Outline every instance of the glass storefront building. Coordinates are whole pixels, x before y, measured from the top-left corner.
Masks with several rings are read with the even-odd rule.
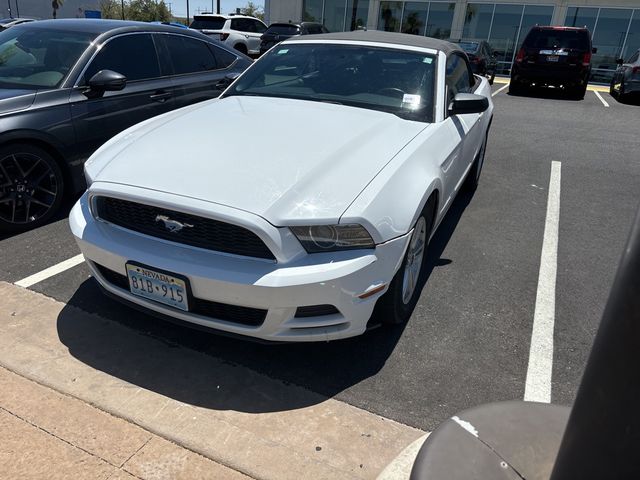
[[[322,22],[330,31],[346,31],[365,28],[421,35],[444,39],[465,40],[487,40],[497,55],[500,73],[508,74],[519,46],[531,27],[537,25],[586,26],[591,31],[593,46],[598,49],[592,58],[592,81],[607,83],[616,67],[616,58],[629,58],[640,46],[640,0],[602,0],[598,6],[583,5],[584,1],[594,4],[594,0],[586,0],[573,2],[564,0],[533,0],[529,3],[466,1],[433,1],[425,0],[403,1],[368,0],[265,0],[265,10],[269,21],[297,21],[301,20]]]

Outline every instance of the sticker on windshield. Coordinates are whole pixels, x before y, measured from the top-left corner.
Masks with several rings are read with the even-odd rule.
[[[421,99],[421,95],[411,94],[404,94],[402,100],[403,106],[416,107],[420,105]]]
[[[279,55],[285,54],[288,53],[288,49],[281,49],[276,53]]]
[[[431,64],[433,62],[433,58],[431,57],[424,57],[422,62],[427,64]]]

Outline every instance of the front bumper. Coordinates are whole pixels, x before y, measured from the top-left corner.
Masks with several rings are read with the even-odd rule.
[[[88,197],[86,192],[72,210],[69,218],[71,230],[95,278],[108,293],[139,307],[178,320],[233,334],[248,336],[263,340],[280,342],[293,341],[326,341],[356,336],[364,333],[376,302],[386,290],[401,262],[408,242],[409,233],[379,245],[375,249],[304,255],[285,261],[275,262],[220,253],[169,242],[131,231],[94,219],[88,206]],[[126,279],[125,263],[131,261],[187,277],[193,297],[204,302],[213,302],[226,306],[266,310],[266,315],[260,325],[248,325],[194,312],[186,312],[132,294],[120,280]],[[297,308],[329,304],[335,307],[338,313],[300,317],[296,316]],[[382,285],[383,289],[363,300],[359,296]]]

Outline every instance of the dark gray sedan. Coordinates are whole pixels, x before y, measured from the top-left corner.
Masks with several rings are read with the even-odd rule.
[[[216,97],[252,62],[249,58],[198,32],[169,26],[111,20],[70,19],[31,22],[0,32],[0,233],[11,233],[38,226],[49,220],[60,206],[63,196],[84,190],[83,162],[103,143],[126,128],[154,116],[191,104]]]
[[[624,99],[632,94],[640,94],[640,48],[625,62],[622,58],[617,60],[618,66],[610,85],[610,94],[620,100]]]

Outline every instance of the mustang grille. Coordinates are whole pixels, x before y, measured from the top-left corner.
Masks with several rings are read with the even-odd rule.
[[[207,218],[185,213],[110,197],[96,197],[96,204],[97,214],[99,218],[127,229],[155,237],[179,243],[210,250],[251,257],[275,260],[274,255],[264,243],[256,234],[245,228],[231,224]]]
[[[267,310],[233,305],[191,297],[189,312],[211,318],[235,323],[248,326],[261,326],[266,317]],[[97,269],[106,281],[119,288],[129,291],[128,276],[116,272],[94,262]]]

